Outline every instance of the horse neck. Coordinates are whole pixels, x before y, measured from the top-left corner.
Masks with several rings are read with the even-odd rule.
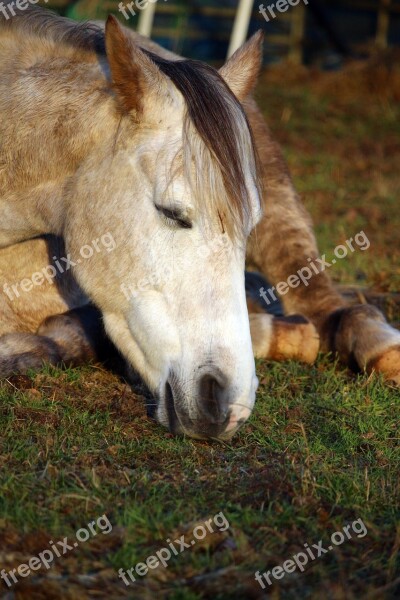
[[[28,69],[26,57],[14,51],[19,37],[14,36],[0,58],[0,174],[0,247],[38,235],[50,233],[58,234],[62,232],[65,214],[64,192],[79,167],[98,150],[108,144],[111,148],[119,122],[107,79],[96,57],[80,57],[67,50],[54,58],[54,47],[45,55],[46,49],[37,43],[37,59],[32,58]],[[35,50],[34,40],[28,48],[32,54]],[[11,59],[13,68],[9,69]]]

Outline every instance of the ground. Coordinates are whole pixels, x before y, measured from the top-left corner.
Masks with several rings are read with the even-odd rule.
[[[105,514],[112,526],[111,533],[100,532],[54,560],[49,570],[38,569],[9,588],[3,581],[1,591],[8,600],[111,598],[194,600],[207,599],[368,599],[396,598],[400,592],[400,432],[400,393],[374,376],[356,375],[324,356],[313,366],[257,362],[260,385],[254,414],[229,445],[175,438],[147,418],[142,396],[99,365],[66,371],[49,369],[23,376],[14,376],[0,384],[0,566],[7,572],[66,537],[74,541],[76,531]],[[314,219],[321,252],[330,253],[339,244],[363,229],[372,243],[368,251],[356,251],[330,270],[334,280],[364,298],[367,289],[380,298],[392,322],[400,320],[395,294],[400,289],[400,214],[397,195],[400,190],[400,75],[385,55],[365,66],[351,65],[341,74],[324,74],[285,67],[265,71],[257,95],[277,138],[282,142],[297,186]],[[182,535],[191,540],[194,527],[222,512],[230,528],[212,533],[168,562],[168,568],[156,568],[127,587],[118,576],[118,568],[131,568]],[[262,589],[253,576],[256,571],[267,572],[320,541],[327,549],[332,535],[360,518],[366,528],[316,559]]]

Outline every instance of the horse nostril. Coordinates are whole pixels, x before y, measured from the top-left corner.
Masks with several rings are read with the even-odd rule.
[[[168,418],[168,422],[171,433],[175,433],[177,427],[178,421],[174,403],[174,397],[171,385],[167,380],[165,387],[165,405],[166,411]]]
[[[229,395],[226,390],[227,386],[225,377],[220,375],[216,376],[213,374],[206,374],[201,377],[199,384],[199,409],[210,422],[217,424],[223,424],[229,417]]]

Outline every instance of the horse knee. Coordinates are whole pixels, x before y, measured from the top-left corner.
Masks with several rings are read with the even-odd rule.
[[[319,337],[316,329],[313,324],[303,317],[298,315],[294,315],[286,317],[275,317],[265,314],[250,315],[250,324],[253,350],[256,357],[280,361],[292,359],[311,364],[316,360],[320,346]]]
[[[47,317],[38,328],[38,335],[47,337],[57,346],[61,354],[63,363],[78,365],[97,359],[97,354],[92,333],[86,322],[74,310],[67,313]]]

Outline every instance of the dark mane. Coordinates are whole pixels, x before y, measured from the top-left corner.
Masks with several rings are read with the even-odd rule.
[[[256,153],[249,124],[241,105],[217,71],[206,64],[197,61],[189,60],[169,61],[147,51],[147,55],[154,61],[163,73],[169,77],[185,99],[189,117],[199,135],[218,163],[226,190],[235,212],[239,213],[243,219],[250,214],[250,205],[243,167],[243,158],[239,145],[239,127],[243,125],[249,130],[253,155]],[[238,114],[242,115],[242,121],[238,123]]]
[[[217,164],[220,171],[226,192],[227,208],[236,221],[246,222],[250,214],[250,198],[245,179],[244,164],[249,164],[255,185],[258,185],[258,180],[253,139],[247,119],[241,105],[217,71],[204,63],[191,60],[168,60],[142,47],[142,49],[169,79],[170,78],[185,100],[188,116],[196,131]],[[9,20],[0,19],[0,24],[4,27],[15,28],[50,39],[59,44],[65,44],[79,50],[105,55],[105,37],[103,29],[94,23],[78,23],[37,7],[31,7]],[[216,203],[223,203],[223,198],[219,198]]]

